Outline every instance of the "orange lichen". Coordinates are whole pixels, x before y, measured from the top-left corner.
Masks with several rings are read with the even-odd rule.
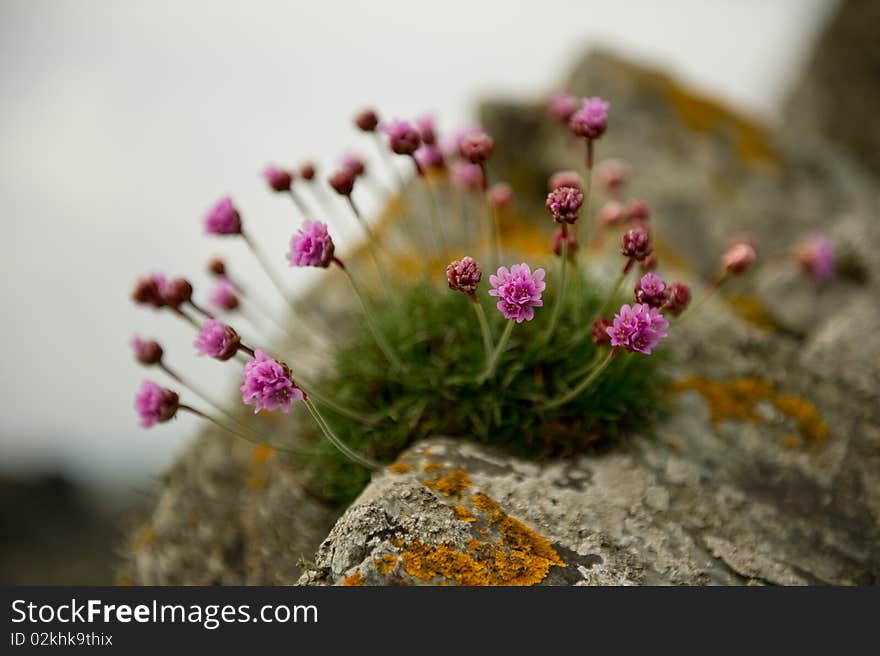
[[[815,444],[822,443],[828,439],[828,429],[815,405],[798,396],[778,392],[770,382],[755,378],[742,378],[724,382],[719,382],[697,377],[680,381],[673,386],[673,391],[695,390],[706,400],[710,414],[710,421],[715,425],[724,420],[747,421],[757,424],[763,423],[763,419],[757,411],[757,405],[761,402],[769,403],[779,411],[794,420],[801,435]],[[785,446],[791,446],[790,439]]]
[[[425,464],[422,468],[422,473],[430,473],[443,470],[443,466],[441,463],[430,461]]]
[[[388,466],[388,470],[393,473],[398,474],[404,474],[409,472],[412,470],[412,466],[406,463],[396,462]]]
[[[147,526],[140,531],[135,541],[134,548],[135,551],[142,551],[154,543],[156,539],[156,534],[154,528]]]
[[[756,297],[748,295],[736,295],[725,298],[734,312],[741,318],[750,324],[758,328],[767,332],[774,332],[778,330],[779,326],[775,319],[761,300]]]
[[[457,519],[466,522],[472,522],[476,521],[476,519],[465,506],[459,504],[453,507],[453,510]]]
[[[343,586],[363,586],[364,582],[364,578],[363,574],[359,572],[356,572],[349,576],[344,579]]]
[[[259,446],[253,452],[250,459],[250,475],[246,483],[248,490],[258,490],[264,488],[267,482],[266,469],[266,465],[273,456],[275,452],[273,448],[266,446]]]
[[[374,560],[374,564],[376,568],[381,574],[386,575],[394,568],[397,563],[398,559],[394,554],[383,554],[382,556]]]
[[[468,473],[465,470],[459,469],[450,471],[450,472],[434,480],[425,482],[425,485],[431,489],[439,492],[448,497],[461,498],[463,492],[470,487],[471,483]]]

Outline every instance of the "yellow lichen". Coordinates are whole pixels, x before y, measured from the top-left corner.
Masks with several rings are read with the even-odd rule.
[[[453,510],[457,519],[466,522],[472,522],[476,521],[476,519],[465,506],[459,504],[453,507]]]
[[[267,482],[266,469],[266,465],[273,456],[275,452],[273,448],[266,446],[259,446],[253,452],[250,459],[250,475],[246,483],[248,489],[253,490],[258,490],[264,488]]]
[[[430,473],[443,470],[443,466],[442,464],[434,461],[430,461],[425,464],[422,468],[422,473]]]
[[[142,551],[154,543],[156,538],[155,530],[149,526],[145,526],[140,532],[135,540],[134,549],[136,551]]]
[[[450,497],[461,498],[462,493],[471,486],[469,474],[464,470],[459,469],[450,471],[450,472],[434,480],[425,482],[426,486],[441,493],[445,496]]]
[[[344,579],[343,586],[363,586],[364,582],[364,576],[360,572],[356,572],[349,576]]]
[[[381,574],[386,575],[394,568],[397,563],[398,559],[394,554],[383,554],[382,556],[374,560],[374,564],[376,568]]]
[[[398,474],[404,474],[409,472],[412,470],[412,466],[408,464],[399,462],[396,462],[388,466],[388,470],[393,473]]]
[[[762,330],[769,332],[776,332],[779,328],[778,324],[763,302],[756,297],[749,295],[736,295],[725,298],[733,311],[741,318],[752,325]]]
[[[755,378],[743,378],[722,382],[697,377],[680,381],[674,385],[673,390],[677,392],[688,390],[697,391],[706,400],[710,414],[710,421],[715,425],[724,420],[747,421],[757,424],[763,423],[763,419],[757,411],[757,403],[764,402],[771,404],[779,411],[794,420],[801,436],[817,445],[828,439],[828,429],[815,405],[798,396],[778,392],[773,385],[766,381]],[[791,439],[786,441],[784,446],[793,447]]]

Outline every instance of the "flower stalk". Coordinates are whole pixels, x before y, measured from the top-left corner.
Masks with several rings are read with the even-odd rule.
[[[486,380],[494,375],[500,357],[506,349],[516,321],[512,319],[509,319],[504,331],[501,336],[497,345],[488,359],[486,367],[482,374],[476,380],[477,384],[483,384]]]
[[[340,439],[335,434],[312,401],[306,396],[303,400],[303,402],[317,424],[325,438],[345,456],[354,462],[363,466],[370,470],[377,471],[381,469],[381,465],[375,461],[354,451],[350,448]]]
[[[580,383],[563,395],[543,405],[545,409],[550,409],[561,406],[575,398],[588,388],[608,366],[617,353],[617,348],[611,348],[607,355]]]

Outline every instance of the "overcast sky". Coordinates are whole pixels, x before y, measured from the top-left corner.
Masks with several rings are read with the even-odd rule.
[[[348,144],[370,150],[349,128],[353,110],[375,102],[387,115],[406,116],[432,110],[448,128],[470,119],[476,99],[491,93],[534,98],[552,90],[582,50],[597,43],[668,69],[687,81],[771,121],[834,2],[818,0],[624,1],[565,0],[421,3],[411,0],[280,2],[69,0],[0,0],[0,194],[3,232],[0,238],[0,348],[3,376],[0,382],[0,467],[10,470],[59,465],[82,475],[114,481],[135,481],[164,467],[194,429],[189,417],[145,432],[137,427],[131,397],[145,373],[133,363],[126,343],[134,332],[161,338],[171,359],[210,389],[230,391],[237,374],[192,357],[192,333],[168,317],[133,309],[127,299],[134,278],[153,269],[188,275],[203,283],[202,262],[214,252],[229,254],[245,277],[262,280],[237,243],[207,240],[201,233],[200,216],[216,197],[230,191],[279,262],[295,216],[285,199],[268,195],[257,173],[267,161],[295,162],[312,155],[329,164]]]

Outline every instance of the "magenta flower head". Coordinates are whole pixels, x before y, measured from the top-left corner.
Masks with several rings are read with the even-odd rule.
[[[635,351],[650,355],[652,351],[667,334],[668,323],[657,309],[644,304],[634,304],[632,307],[626,303],[615,316],[611,325],[605,330],[610,338],[612,346],[624,348],[629,351]]]
[[[598,139],[605,131],[607,127],[608,111],[610,103],[598,97],[592,97],[583,99],[581,107],[572,114],[569,120],[569,129],[577,136],[592,140]]]
[[[411,155],[417,150],[421,143],[421,137],[418,131],[413,125],[406,121],[395,120],[390,123],[382,124],[379,129],[389,137],[389,146],[394,153],[402,155]]]
[[[660,277],[653,273],[647,273],[639,279],[634,290],[636,301],[652,307],[658,308],[664,305],[667,295],[666,286]]]
[[[219,278],[209,294],[209,301],[212,306],[218,310],[224,310],[231,311],[236,310],[239,306],[239,300],[234,287],[226,278]]]
[[[600,186],[606,194],[617,197],[622,189],[629,180],[629,168],[623,160],[615,159],[606,159],[599,163],[596,168],[596,175]]]
[[[415,119],[415,125],[420,135],[422,143],[426,145],[433,146],[437,143],[436,131],[434,118],[432,115],[426,114]]]
[[[573,258],[575,255],[578,248],[578,245],[575,234],[571,231],[564,230],[560,228],[554,233],[553,251],[557,256],[561,256],[562,254],[563,239],[567,239],[568,245],[568,257]]]
[[[624,234],[621,243],[621,253],[632,260],[641,261],[650,255],[653,249],[651,243],[650,234],[646,229],[639,227],[628,229]]]
[[[673,282],[667,288],[666,300],[662,309],[667,311],[676,316],[680,315],[687,307],[691,300],[691,290],[686,284],[678,282]]]
[[[626,206],[626,215],[630,220],[644,222],[650,217],[650,211],[646,203],[640,200],[634,200],[629,201]]]
[[[807,237],[795,246],[794,253],[795,260],[801,267],[805,271],[818,281],[824,281],[830,279],[835,274],[835,257],[832,245],[826,236],[822,234],[814,234]]]
[[[212,257],[208,262],[206,266],[207,271],[211,274],[215,276],[225,276],[226,270],[225,262],[221,259],[217,257]]]
[[[455,260],[448,265],[446,271],[446,275],[449,288],[473,296],[481,280],[482,272],[478,263],[472,257],[465,257],[460,260]]]
[[[162,295],[162,289],[165,284],[164,277],[155,274],[137,280],[131,295],[132,300],[137,304],[142,305],[150,305],[156,308],[161,308],[165,305]]]
[[[339,194],[343,196],[348,196],[352,193],[355,182],[355,175],[350,169],[342,168],[333,173],[328,179],[329,185]]]
[[[605,203],[599,211],[598,216],[598,221],[605,226],[612,226],[624,222],[627,217],[626,211],[623,205],[619,201],[611,200]]]
[[[293,174],[288,171],[274,165],[269,165],[262,172],[263,176],[269,185],[271,189],[277,192],[285,192],[290,190],[293,182]]]
[[[584,195],[582,191],[574,187],[559,187],[550,192],[547,197],[545,205],[550,212],[557,223],[563,223],[574,224],[578,218],[580,210],[584,200]]]
[[[459,153],[462,158],[476,164],[481,164],[485,162],[493,152],[494,146],[494,141],[490,136],[481,130],[474,130],[463,135],[459,143]]]
[[[489,201],[493,207],[500,208],[507,207],[512,204],[514,197],[512,188],[506,183],[500,182],[493,185],[488,192],[488,197]]]
[[[573,187],[583,191],[584,189],[584,182],[581,176],[576,171],[561,171],[552,175],[548,181],[548,191],[552,191],[561,187]]]
[[[131,339],[130,344],[134,352],[136,360],[140,363],[147,366],[161,363],[164,352],[160,344],[154,340],[142,340],[140,337],[136,336]]]
[[[134,408],[140,416],[140,425],[145,428],[149,428],[158,423],[167,421],[174,417],[179,407],[179,395],[173,391],[162,387],[151,381],[145,380],[135,397]]]
[[[730,246],[725,252],[722,258],[722,264],[724,269],[729,272],[735,274],[739,274],[744,272],[749,268],[756,258],[757,254],[753,245],[744,241],[737,241]]]
[[[435,145],[423,144],[415,151],[414,156],[420,170],[433,169],[442,169],[444,166],[444,158],[441,149]]]
[[[315,164],[311,162],[305,162],[300,166],[299,170],[299,174],[304,180],[309,181],[313,180],[315,178],[317,171]]]
[[[215,319],[206,319],[201,330],[194,343],[200,356],[206,355],[222,361],[229,360],[238,352],[241,339],[233,328]]]
[[[340,167],[348,170],[356,177],[363,175],[366,170],[366,165],[364,159],[355,153],[349,151],[349,152],[344,153],[340,160]]]
[[[548,104],[548,109],[552,117],[557,121],[563,124],[567,124],[571,116],[578,109],[578,98],[572,95],[565,93],[557,93],[550,97]]]
[[[287,256],[290,266],[300,267],[311,266],[325,268],[331,264],[334,258],[335,246],[329,234],[327,224],[312,220],[306,220],[292,237],[290,243],[290,250]]]
[[[355,116],[354,123],[362,132],[374,132],[379,123],[379,119],[377,113],[372,109],[364,109]]]
[[[206,233],[222,235],[231,234],[241,234],[241,220],[240,215],[233,203],[231,197],[225,196],[216,203],[204,217],[204,228]]]
[[[305,399],[305,393],[292,381],[290,369],[286,365],[271,358],[262,349],[256,349],[253,359],[248,362],[243,369],[243,384],[240,389],[243,402],[247,405],[253,405],[255,414],[261,410],[274,411],[280,407],[284,413],[289,413],[292,401]]]
[[[479,165],[464,161],[460,160],[454,162],[451,168],[451,175],[453,183],[457,186],[463,189],[474,191],[482,189],[483,177],[483,172]]]
[[[611,343],[611,338],[608,333],[608,329],[612,324],[611,320],[603,317],[599,317],[593,322],[591,330],[592,340],[596,345],[603,345]]]
[[[533,274],[526,263],[512,265],[510,270],[503,266],[499,268],[496,274],[490,276],[491,289],[489,295],[500,298],[496,306],[506,319],[512,319],[519,323],[532,320],[534,316],[534,308],[544,306],[541,297],[546,285],[544,281],[545,273],[543,268],[536,269]]]
[[[163,285],[161,289],[162,298],[166,306],[174,308],[178,308],[182,305],[191,301],[193,293],[193,287],[186,279],[179,277],[172,279]]]

